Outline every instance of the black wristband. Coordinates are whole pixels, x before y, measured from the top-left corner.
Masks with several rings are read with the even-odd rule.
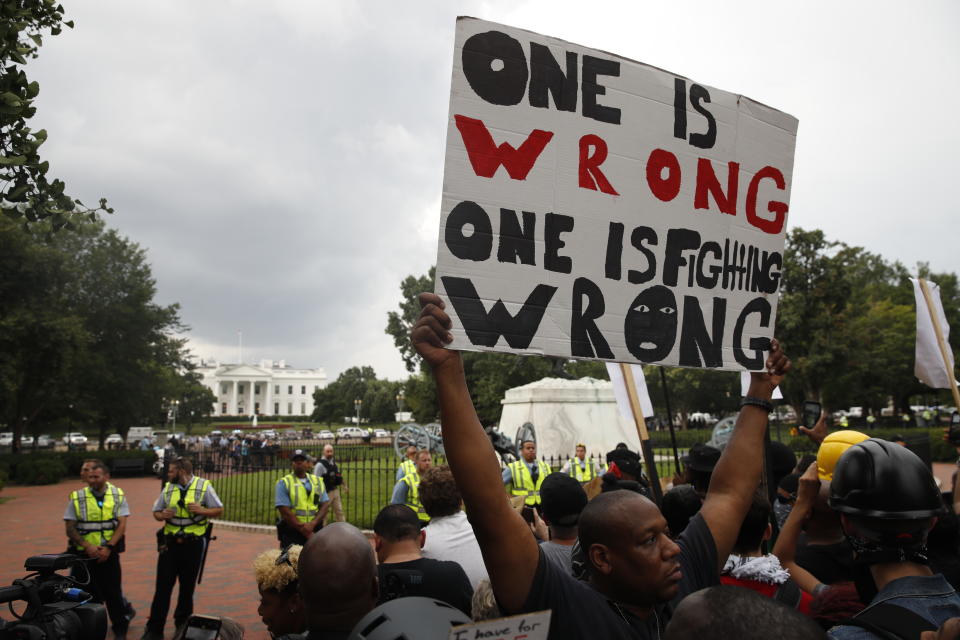
[[[746,396],[742,398],[740,406],[742,408],[745,406],[756,406],[765,409],[768,413],[772,412],[774,408],[772,402],[756,397]]]

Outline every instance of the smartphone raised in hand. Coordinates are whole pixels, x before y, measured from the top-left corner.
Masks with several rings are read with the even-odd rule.
[[[820,419],[822,408],[820,403],[815,401],[804,401],[802,421],[803,426],[808,429],[812,429]]]

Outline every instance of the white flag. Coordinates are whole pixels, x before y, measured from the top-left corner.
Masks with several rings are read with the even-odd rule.
[[[751,376],[750,372],[744,370],[741,374],[741,396],[746,397],[748,392]],[[778,385],[774,390],[772,396],[772,400],[777,400],[784,399]]]
[[[622,417],[632,423],[634,419],[623,374],[619,364],[607,362],[606,366],[613,388],[619,411]],[[641,410],[645,417],[654,415],[654,411],[645,382],[642,365],[630,364],[631,369]]]
[[[915,375],[923,383],[933,388],[949,388],[955,384],[953,352],[949,345],[949,326],[945,318],[938,285],[930,281],[926,281],[935,317],[940,327],[946,347],[949,370],[945,368],[930,312],[918,279],[911,278],[914,287],[916,303],[916,332]]]

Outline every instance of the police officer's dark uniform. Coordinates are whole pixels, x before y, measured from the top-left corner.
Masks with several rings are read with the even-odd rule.
[[[178,601],[173,615],[178,628],[184,625],[193,612],[193,595],[207,541],[205,535],[209,524],[207,516],[193,513],[189,509],[189,505],[195,503],[208,509],[220,509],[223,505],[210,482],[191,474],[181,485],[176,478],[167,483],[153,507],[154,514],[169,508],[174,510],[174,516],[166,521],[158,536],[159,550],[155,591],[143,640],[162,640],[165,621],[169,610],[171,594],[175,583],[179,580]]]

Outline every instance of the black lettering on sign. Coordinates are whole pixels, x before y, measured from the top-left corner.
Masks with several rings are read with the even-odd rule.
[[[584,54],[582,64],[582,72],[583,76],[582,83],[582,115],[600,121],[619,125],[621,120],[620,109],[602,105],[597,103],[597,96],[606,94],[606,88],[597,82],[597,76],[601,75],[614,76],[620,76],[620,64],[616,61],[598,58]]]
[[[544,236],[544,268],[551,271],[568,274],[572,272],[572,259],[567,256],[562,256],[557,252],[567,244],[560,237],[562,233],[572,231],[574,227],[574,218],[560,214],[548,213],[545,215]]]
[[[770,318],[773,310],[766,298],[758,297],[747,303],[741,311],[736,321],[733,334],[733,343],[734,357],[739,364],[750,370],[759,370],[763,368],[764,360],[764,352],[769,350],[771,345],[770,340],[764,337],[751,338],[749,342],[749,349],[753,350],[753,356],[748,355],[744,350],[742,345],[745,322],[748,316],[752,314],[760,314],[759,325],[764,328],[769,327]]]
[[[682,366],[715,368],[723,366],[722,353],[722,345],[726,313],[726,298],[714,297],[713,302],[712,335],[706,329],[703,313],[697,298],[693,296],[684,296],[684,302],[678,363]],[[700,354],[704,355],[701,362]]]
[[[674,87],[674,137],[685,141],[687,133],[686,91],[686,84],[684,79],[680,78],[675,78]]]
[[[658,242],[658,237],[656,231],[649,227],[642,226],[634,228],[631,234],[631,242],[632,246],[643,254],[647,262],[647,268],[641,272],[633,269],[628,270],[628,281],[633,284],[641,284],[653,279],[656,273],[657,263],[655,254],[643,244],[646,243],[656,246]]]
[[[490,257],[493,245],[492,226],[489,218],[484,209],[474,202],[470,201],[464,201],[459,203],[453,208],[448,216],[444,234],[445,242],[451,253],[459,259],[475,261],[484,261]],[[464,232],[464,228],[467,224],[472,225],[472,232],[468,235]]]
[[[566,51],[566,74],[561,68],[548,47],[531,41],[530,46],[530,69],[529,100],[531,107],[548,108],[548,90],[558,110],[572,112],[576,110],[578,85],[577,62],[577,53]]]
[[[706,133],[694,133],[690,134],[690,144],[696,147],[706,149],[712,148],[716,141],[716,136],[717,130],[715,118],[702,104],[702,102],[710,103],[710,96],[707,89],[697,84],[692,84],[690,90],[690,97],[693,108],[707,119],[708,127]]]
[[[606,278],[614,280],[620,280],[622,271],[621,262],[623,247],[623,239],[625,226],[622,223],[610,222],[608,230],[608,238],[606,250],[605,269],[605,274]]]
[[[522,211],[523,223],[522,228],[515,211],[501,207],[500,226],[500,240],[498,250],[498,261],[502,263],[517,263],[535,265],[535,236],[536,216],[534,212]]]
[[[447,294],[471,343],[478,346],[495,347],[501,335],[510,347],[516,349],[525,349],[529,347],[550,301],[558,288],[543,284],[537,285],[516,315],[511,315],[502,301],[498,299],[488,313],[471,280],[464,278],[445,276],[441,278]]]
[[[675,296],[669,288],[661,285],[656,285],[641,292],[634,300],[625,316],[624,329],[626,345],[631,354],[642,362],[654,362],[662,360],[670,353],[676,340],[677,326],[677,305]]]
[[[688,264],[687,260],[683,255],[683,251],[699,249],[700,243],[700,234],[694,230],[686,229],[670,229],[667,236],[662,281],[666,286],[676,286],[678,282],[678,274],[680,267]]]
[[[519,104],[526,92],[528,76],[527,61],[521,43],[508,35],[496,30],[472,35],[464,44],[462,54],[462,63],[464,75],[474,92],[484,100],[492,104],[509,106]]]
[[[573,290],[571,320],[571,355],[579,357],[596,357],[612,359],[614,357],[607,342],[594,321],[605,313],[605,304],[602,292],[598,286],[587,278],[580,277],[574,281]],[[583,308],[583,296],[587,297],[586,309]]]

